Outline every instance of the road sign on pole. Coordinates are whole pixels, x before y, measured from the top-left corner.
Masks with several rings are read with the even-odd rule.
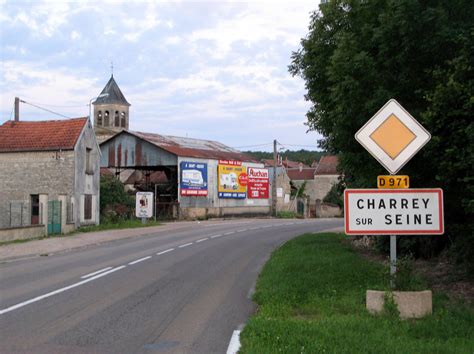
[[[376,159],[392,174],[396,174],[431,138],[430,133],[395,100],[391,98],[355,135],[356,140]]]
[[[347,189],[344,192],[345,226],[345,232],[349,235],[390,235],[394,234],[403,235],[409,235],[418,234],[429,235],[444,234],[443,207],[443,194],[442,189]]]

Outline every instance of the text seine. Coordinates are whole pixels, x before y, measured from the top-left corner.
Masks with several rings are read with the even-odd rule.
[[[386,200],[382,199],[361,199],[363,198],[357,200],[356,204],[358,209],[377,210],[387,209],[399,211],[402,210],[427,209],[430,201],[430,198],[419,198],[407,199],[403,198],[399,199],[395,199],[391,198]],[[433,225],[433,214],[409,213],[397,213],[395,214],[384,214],[384,221],[385,225]],[[372,218],[356,218],[356,225],[372,225]]]

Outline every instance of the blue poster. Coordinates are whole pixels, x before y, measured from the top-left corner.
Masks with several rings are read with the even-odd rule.
[[[207,164],[208,163],[194,162],[188,162],[182,161],[180,164],[180,192],[181,196],[207,196],[208,194]]]

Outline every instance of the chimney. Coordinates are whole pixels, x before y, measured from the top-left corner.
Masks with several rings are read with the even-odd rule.
[[[14,121],[17,122],[19,121],[19,109],[20,99],[17,97],[15,97],[14,106]]]

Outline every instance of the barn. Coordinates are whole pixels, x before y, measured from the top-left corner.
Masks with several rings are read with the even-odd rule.
[[[190,219],[214,217],[270,215],[269,175],[263,164],[244,154],[221,143],[214,141],[130,131],[124,130],[101,143],[101,170],[107,169],[123,181],[129,180],[131,175],[142,177],[133,179],[140,182],[135,184],[135,191],[150,191],[155,193],[155,205],[156,215],[169,218]],[[158,174],[161,178],[152,178]]]

